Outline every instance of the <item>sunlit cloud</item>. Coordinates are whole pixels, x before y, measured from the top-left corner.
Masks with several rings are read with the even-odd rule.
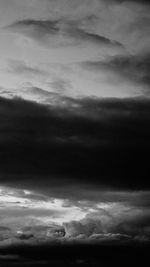
[[[16,189],[8,187],[1,187],[0,191],[1,233],[3,233],[2,243],[4,239],[15,238],[28,240],[32,239],[37,240],[40,238],[48,239],[50,240],[57,237],[65,238],[66,241],[71,238],[85,239],[100,240],[119,240],[123,238],[132,239],[139,237],[145,236],[145,240],[149,240],[150,234],[148,226],[150,218],[149,205],[149,201],[144,204],[144,208],[139,206],[136,202],[145,198],[145,192],[136,192],[136,200],[134,200],[134,192],[114,192],[105,191],[99,192],[99,197],[90,201],[85,199],[81,200],[64,199],[60,198],[51,198],[50,196],[39,194],[39,193],[24,189]],[[112,195],[115,200],[108,201]],[[100,201],[100,199],[105,197],[105,201]],[[124,195],[122,200],[121,194]],[[6,229],[3,228],[5,224]]]

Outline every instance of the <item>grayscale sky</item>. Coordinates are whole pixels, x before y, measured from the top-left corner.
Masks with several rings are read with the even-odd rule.
[[[123,98],[127,97],[144,96],[149,97],[149,81],[148,77],[149,67],[150,26],[150,6],[144,1],[81,0],[9,0],[0,0],[0,79],[1,95],[10,98],[13,96],[18,96],[26,99],[44,103],[51,102],[52,97],[52,93],[56,93],[60,96],[67,96],[75,98],[94,97],[116,97]]]
[[[35,246],[39,244],[50,245],[56,242],[63,244],[69,242],[84,243],[93,243],[114,242],[118,244],[150,244],[150,191],[149,168],[150,142],[150,1],[135,0],[0,0],[0,249],[15,245],[17,249],[22,244]],[[0,252],[0,262],[4,257]]]

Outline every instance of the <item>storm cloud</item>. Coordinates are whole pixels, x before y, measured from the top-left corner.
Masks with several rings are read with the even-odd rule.
[[[93,179],[99,183],[103,183],[120,186],[129,185],[133,187],[148,186],[147,173],[148,159],[146,155],[149,150],[150,145],[149,140],[149,131],[150,105],[149,100],[139,98],[122,100],[118,99],[111,99],[95,100],[87,99],[77,101],[65,98],[65,106],[50,106],[40,105],[32,102],[19,99],[14,99],[10,100],[1,98],[1,134],[0,138],[1,154],[1,172],[18,174],[23,172],[27,174],[38,174],[42,173],[46,175],[66,175],[77,177],[79,176],[93,181]],[[122,167],[125,172],[120,175]],[[110,168],[106,168],[109,164]]]
[[[6,265],[38,265],[75,266],[82,265],[93,266],[106,265],[111,266],[113,261],[118,265],[128,266],[141,258],[141,267],[146,257],[146,249],[150,243],[150,191],[149,168],[150,138],[150,26],[150,1],[130,0],[0,0],[0,7],[0,133],[0,261]]]

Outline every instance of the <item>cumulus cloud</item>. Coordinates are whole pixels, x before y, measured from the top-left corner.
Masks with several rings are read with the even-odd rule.
[[[64,223],[64,226],[67,238],[80,236],[89,237],[89,238],[102,240],[117,239],[121,240],[125,238],[130,240],[135,238],[138,236],[140,241],[140,237],[144,237],[148,240],[150,236],[149,219],[150,214],[148,210],[143,211],[134,207],[133,210],[126,202],[126,207],[124,203],[121,208],[117,203],[115,209],[108,209],[108,214],[102,214],[101,210],[92,213],[92,212],[87,215],[86,218],[78,222],[72,221],[73,222]]]
[[[1,187],[0,204],[4,204],[0,208],[1,215],[0,236],[0,247],[7,246],[11,244],[33,244],[52,243],[56,241],[66,243],[74,241],[78,243],[83,241],[87,242],[103,242],[108,241],[125,242],[123,241],[149,242],[150,233],[149,221],[150,223],[149,200],[144,197],[150,192],[141,191],[131,192],[128,191],[118,192],[114,190],[108,192],[104,190],[99,191],[99,195],[95,199],[95,189],[89,192],[93,195],[93,200],[89,200],[89,198],[81,200],[76,196],[76,200],[70,198],[66,199],[52,198],[46,195],[42,195],[37,192],[23,189],[15,189],[11,187]],[[137,203],[141,203],[145,199],[145,203],[141,206]],[[23,201],[25,209],[21,206]],[[16,198],[15,203],[13,198]],[[54,218],[52,213],[55,213]],[[65,205],[66,200],[68,204]],[[5,203],[3,201],[5,197]],[[136,194],[136,199],[134,198]]]

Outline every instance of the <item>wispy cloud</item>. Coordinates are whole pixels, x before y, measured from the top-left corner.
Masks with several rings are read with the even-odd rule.
[[[72,85],[70,81],[66,79],[60,78],[56,78],[54,79],[53,80],[53,81],[48,83],[52,89],[54,89],[55,92],[61,95],[62,94],[66,94],[66,96],[72,87]]]
[[[24,61],[18,60],[12,60],[12,59],[8,61],[8,71],[9,71],[15,74],[26,76],[42,76],[46,77],[48,76],[48,72],[45,71],[41,69],[36,66],[30,66],[30,65],[25,63]]]
[[[18,21],[6,27],[6,29],[14,31],[34,39],[42,44],[42,45],[57,48],[55,47],[64,46],[76,46],[84,44],[85,45],[90,43],[97,46],[104,47],[117,48],[121,48],[122,47],[121,43],[111,40],[103,36],[97,34],[93,32],[89,32],[83,28],[81,28],[79,24],[75,21],[59,20],[55,21],[47,20],[21,20],[23,21]]]
[[[20,51],[21,58],[26,58],[21,62],[18,56],[11,56],[17,61],[10,65],[10,73],[0,74],[3,85],[13,83],[12,87],[21,87],[21,83],[26,83],[27,78],[33,79],[30,81],[34,87],[39,87],[44,89],[54,89],[59,93],[77,97],[80,95],[84,96],[113,97],[130,97],[141,95],[147,91],[148,75],[143,67],[144,61],[148,62],[146,58],[149,53],[149,46],[150,42],[149,33],[149,6],[140,1],[112,1],[94,0],[72,1],[64,0],[50,1],[46,0],[42,1],[37,0],[32,2],[26,1],[22,3],[15,1],[19,11],[24,14],[22,19],[17,15],[7,22],[3,28],[3,33],[9,38],[14,37],[12,44],[16,54]],[[69,71],[63,73],[54,67],[54,71],[56,75],[51,75],[48,65],[55,63],[59,65],[63,65],[64,71],[67,66]],[[82,71],[78,64],[84,62],[91,64],[86,73]],[[22,75],[25,80],[19,80],[18,74]],[[44,72],[49,73],[48,78]],[[128,17],[123,15],[128,13]],[[43,67],[44,62],[47,67]],[[99,66],[94,68],[94,64]]]
[[[109,80],[109,76],[113,82],[113,79],[115,83],[120,82],[118,81],[130,82],[138,86],[139,84],[147,86],[147,91],[143,86],[141,89],[143,88],[143,94],[148,92],[148,90],[150,82],[149,76],[150,62],[150,54],[145,54],[147,55],[131,56],[119,56],[107,58],[106,60],[102,61],[89,61],[81,63],[81,68],[82,66],[84,70],[85,69],[95,73],[99,73],[103,72],[107,73],[108,77]]]

